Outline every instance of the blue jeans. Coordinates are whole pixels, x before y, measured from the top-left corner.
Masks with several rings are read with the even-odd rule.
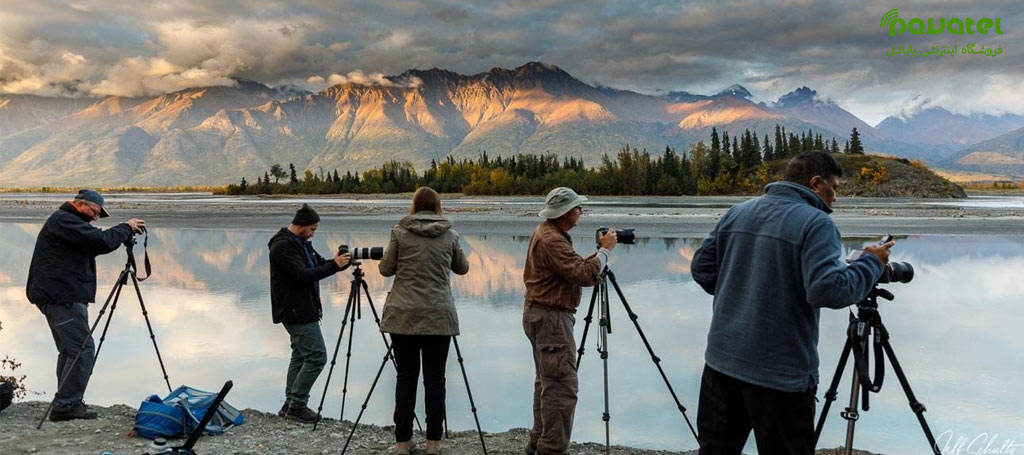
[[[68,412],[82,400],[90,378],[94,362],[94,341],[89,335],[89,326],[87,305],[83,303],[71,304],[41,304],[37,306],[46,318],[58,351],[56,371],[59,386],[54,399],[54,409],[58,412]],[[67,375],[64,383],[60,385],[60,379]],[[71,364],[77,355],[79,359]]]

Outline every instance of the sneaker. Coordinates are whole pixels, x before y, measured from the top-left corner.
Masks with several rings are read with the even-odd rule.
[[[288,403],[287,402],[283,404],[283,405],[277,414],[280,417],[285,417],[288,411],[289,407]]]
[[[286,414],[288,419],[296,420],[303,423],[313,423],[317,422],[319,418],[318,414],[306,406],[297,407],[289,406]]]
[[[75,406],[68,410],[58,410],[54,409],[50,414],[49,419],[53,422],[57,422],[75,420],[93,420],[98,418],[98,414],[94,411],[89,410],[87,405],[83,402],[79,402]]]

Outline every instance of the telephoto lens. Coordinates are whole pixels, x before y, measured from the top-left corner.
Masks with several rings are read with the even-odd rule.
[[[351,251],[351,256],[352,260],[380,260],[383,256],[384,247],[377,247],[353,247]]]
[[[879,283],[909,283],[914,277],[914,270],[911,264],[904,262],[891,262],[885,265],[881,278],[879,279]]]
[[[621,244],[635,244],[635,228],[615,229],[617,242]],[[603,226],[598,228],[595,234],[595,242],[599,244],[600,242],[600,236],[606,234],[610,228]]]

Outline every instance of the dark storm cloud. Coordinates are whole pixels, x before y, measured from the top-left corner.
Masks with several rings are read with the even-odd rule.
[[[316,89],[332,80],[348,80],[348,74],[397,74],[407,69],[439,67],[474,74],[495,66],[514,67],[535,60],[556,64],[586,82],[652,93],[671,90],[709,92],[736,83],[745,85],[760,99],[769,101],[804,84],[873,122],[917,96],[959,111],[1020,111],[1023,104],[1024,5],[1013,1],[979,2],[863,1],[834,2],[686,1],[578,1],[531,0],[512,2],[431,0],[323,1],[287,2],[236,0],[209,2],[194,0],[160,1],[143,6],[124,1],[18,2],[7,0],[0,10],[0,91],[48,94],[65,93],[70,89],[97,94],[148,94],[200,85],[230,84],[233,77],[256,79],[270,84],[297,83]],[[883,13],[897,7],[902,17],[1000,17],[1004,35],[891,36],[878,24]],[[916,48],[971,42],[1005,49],[998,57],[965,56],[925,59],[911,59],[885,55],[893,44],[913,44]]]

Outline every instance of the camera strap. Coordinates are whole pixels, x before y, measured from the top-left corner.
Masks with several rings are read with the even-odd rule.
[[[143,250],[144,248],[144,260],[143,260],[145,272],[145,276],[141,277],[137,276],[137,280],[141,282],[147,279],[151,276],[151,265],[150,260],[148,254],[148,230],[145,230],[144,233]],[[129,257],[132,268],[137,271],[137,267],[134,254]]]
[[[870,320],[858,320],[853,336],[852,345],[854,361],[858,374],[858,378],[865,390],[875,393],[879,392],[883,384],[885,372],[883,342],[884,330],[880,326],[876,327],[874,318]],[[869,352],[866,348],[869,336],[873,339],[872,343],[874,352],[874,364],[875,376],[872,380],[868,366],[869,360]]]

